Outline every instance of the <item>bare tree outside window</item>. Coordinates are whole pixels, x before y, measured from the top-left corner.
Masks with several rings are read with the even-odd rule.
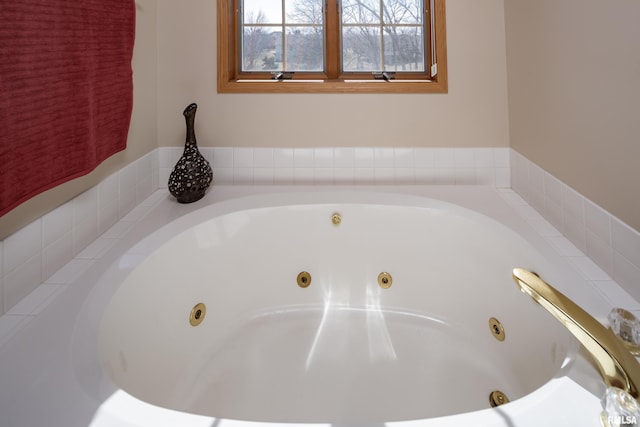
[[[245,17],[245,22],[249,24],[259,24],[257,25],[245,25],[244,28],[243,44],[242,48],[243,54],[243,63],[242,68],[246,70],[254,70],[261,69],[266,57],[270,51],[270,39],[273,39],[268,33],[265,27],[261,26],[266,22],[266,17],[262,11],[255,12],[250,10]]]
[[[242,62],[244,71],[273,70],[296,71],[322,71],[324,63],[323,41],[324,37],[324,29],[322,0],[279,0],[279,5],[274,5],[273,1],[260,2],[244,0],[243,43]],[[250,18],[251,25],[246,21]],[[253,21],[254,16],[258,17]]]
[[[294,0],[286,3],[291,6],[286,15],[286,20],[288,24],[286,36],[287,66],[286,71],[322,71],[324,66],[324,30],[323,7],[323,0]]]
[[[342,63],[344,71],[416,71],[421,72],[425,71],[424,16],[424,0],[342,0]]]
[[[421,72],[425,71],[424,0],[341,0],[341,67],[344,72],[399,71],[410,72],[414,71]],[[322,0],[244,0],[243,20],[242,71],[282,70],[287,71],[323,71],[325,52],[324,53],[325,26]]]

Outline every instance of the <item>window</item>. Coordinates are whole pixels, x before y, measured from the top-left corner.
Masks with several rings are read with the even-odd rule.
[[[218,91],[248,93],[256,92],[289,93],[340,92],[356,93],[361,92],[414,93],[420,92],[447,93],[445,0],[218,0]]]

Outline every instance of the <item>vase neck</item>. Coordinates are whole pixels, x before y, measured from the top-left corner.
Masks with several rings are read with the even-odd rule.
[[[195,110],[185,115],[186,125],[186,140],[185,145],[191,145],[196,146],[197,144],[196,140],[194,127],[195,117]]]

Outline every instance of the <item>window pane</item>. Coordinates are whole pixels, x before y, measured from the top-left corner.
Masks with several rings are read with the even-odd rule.
[[[380,0],[342,0],[342,22],[345,24],[380,24],[381,21],[380,16]]]
[[[390,71],[425,72],[424,19],[424,0],[342,0],[342,69],[347,72],[364,71]]]
[[[411,72],[423,72],[425,67],[424,48],[424,39],[422,27],[385,27],[384,44],[384,71]]]
[[[416,24],[421,25],[424,20],[424,11],[423,0],[384,0],[384,24],[388,25],[391,24]]]
[[[379,27],[361,26],[355,27],[343,27],[343,50],[343,70],[348,72],[359,71],[377,71],[381,70],[381,41]]]
[[[243,24],[277,24],[282,23],[282,0],[243,0]]]
[[[286,16],[286,24],[304,24],[323,25],[323,0],[285,0]]]
[[[323,40],[322,27],[287,27],[286,39],[285,62],[283,69],[286,71],[322,71],[324,67]]]
[[[282,70],[282,32],[266,27],[252,26],[245,26],[244,29],[242,49],[242,70],[249,71]]]
[[[324,29],[323,0],[243,0],[242,42],[241,51],[241,70],[250,72],[271,71],[313,71],[320,72],[324,70]],[[286,22],[282,22],[283,6]]]

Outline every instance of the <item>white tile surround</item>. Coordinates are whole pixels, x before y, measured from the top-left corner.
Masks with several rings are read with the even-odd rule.
[[[509,150],[505,148],[459,148],[449,149],[403,148],[363,148],[341,147],[305,148],[258,148],[241,147],[237,148],[202,148],[201,153],[211,161],[214,172],[214,184],[273,184],[280,185],[303,184],[346,184],[350,185],[393,184],[478,184],[508,188],[510,179],[509,170]],[[170,172],[182,152],[182,147],[159,149],[159,173],[161,186],[165,186]]]
[[[241,148],[202,148],[201,152],[210,160],[214,170],[214,184],[347,184],[351,185],[390,184],[438,184],[487,185],[501,189],[501,195],[549,241],[605,298],[613,306],[622,306],[640,312],[640,291],[637,279],[640,275],[640,234],[553,177],[518,153],[508,148],[281,148]],[[182,152],[182,147],[157,149],[104,180],[97,186],[85,192],[0,242],[0,315],[0,345],[42,310],[59,293],[106,252],[152,208],[165,194],[156,190],[166,187],[169,173]]]
[[[549,233],[559,233],[571,242],[576,250],[586,255],[592,262],[589,266],[576,264],[575,267],[588,273],[594,280],[606,282],[612,280],[616,282],[632,295],[636,300],[640,301],[640,233],[577,192],[512,149],[511,154],[511,188],[536,210],[536,214],[545,219],[549,225]]]

